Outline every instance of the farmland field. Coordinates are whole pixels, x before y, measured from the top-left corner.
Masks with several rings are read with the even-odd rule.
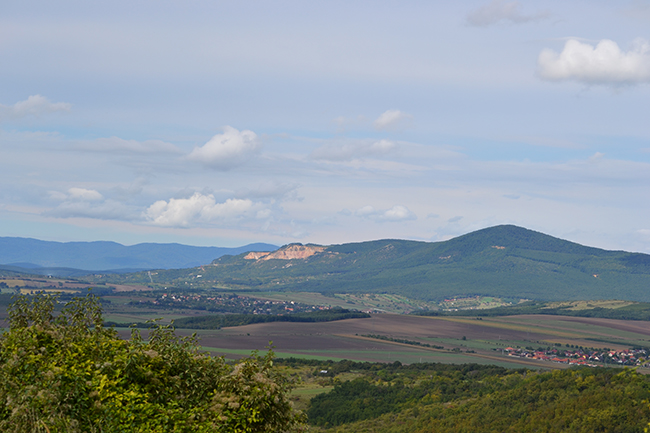
[[[493,364],[508,367],[551,368],[566,368],[566,365],[531,359],[513,357],[503,353],[506,347],[550,347],[563,346],[604,347],[620,350],[635,346],[650,346],[650,326],[649,322],[539,315],[499,317],[481,319],[453,317],[425,317],[388,314],[376,314],[367,319],[356,319],[319,323],[272,322],[212,330],[197,331],[202,346],[211,353],[229,358],[238,358],[249,354],[251,350],[265,350],[271,340],[279,357],[290,357],[388,362],[399,361],[403,363],[426,362]],[[394,341],[380,340],[369,336],[379,336],[407,340],[410,344]],[[179,335],[190,335],[193,330],[177,329]]]
[[[211,330],[176,329],[179,335],[190,335],[196,331],[204,350],[233,359],[249,355],[252,350],[264,350],[272,341],[278,357],[389,362],[399,361],[406,364],[423,362],[496,364],[505,367],[564,368],[568,365],[508,355],[506,348],[526,349],[578,347],[620,350],[636,347],[650,347],[650,321],[626,320],[536,314],[484,317],[458,316],[422,316],[382,313],[365,318],[316,323],[294,322],[261,323]],[[161,299],[159,294],[141,291],[121,292],[117,291],[103,296],[104,320],[118,324],[118,329],[125,338],[129,336],[128,324],[145,322],[159,317],[164,325],[183,317],[201,316],[212,313],[181,302],[174,302],[166,306],[153,304],[152,300]],[[385,295],[324,296],[316,293],[283,293],[251,292],[246,299],[244,293],[232,294],[239,302],[255,299],[283,302],[291,308],[299,304],[349,307],[377,309],[387,307],[398,309],[409,307],[409,299]],[[3,303],[8,303],[11,294],[3,294]],[[6,317],[6,310],[2,308],[0,320]],[[71,290],[62,283],[61,291]],[[6,322],[0,322],[0,326],[6,326]]]

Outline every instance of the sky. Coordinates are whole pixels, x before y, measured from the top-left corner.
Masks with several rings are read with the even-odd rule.
[[[593,247],[650,253],[650,1],[539,1],[471,0],[460,2],[426,1],[137,1],[27,1],[3,3],[0,16],[0,235],[59,241],[171,242],[228,247],[256,242],[337,244],[389,238],[440,241],[490,226],[510,223]]]

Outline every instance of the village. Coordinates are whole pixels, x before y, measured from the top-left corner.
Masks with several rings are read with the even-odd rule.
[[[146,300],[132,301],[141,306],[146,305],[156,308],[177,308],[199,310],[205,310],[211,312],[245,314],[285,314],[309,312],[329,309],[329,306],[316,306],[285,300],[268,300],[232,294],[212,294],[208,295],[192,293],[164,293],[150,301]]]
[[[646,366],[650,364],[647,358],[648,349],[637,348],[622,350],[607,350],[576,348],[539,348],[535,350],[529,347],[524,349],[508,347],[503,349],[492,349],[496,351],[501,351],[509,356],[536,359],[544,361],[568,364],[578,366],[600,367],[617,365],[624,366]]]

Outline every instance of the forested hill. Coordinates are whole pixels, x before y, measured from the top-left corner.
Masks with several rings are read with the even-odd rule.
[[[437,300],[456,295],[481,295],[542,300],[619,299],[650,302],[650,255],[591,248],[512,225],[502,225],[481,230],[447,241],[434,243],[398,240],[383,240],[327,246],[292,244],[266,255],[262,253],[220,257],[210,266],[191,269],[159,271],[152,282],[165,286],[191,283],[196,287],[250,288],[264,290],[311,291],[325,293],[397,293],[416,299]],[[112,276],[122,282],[151,282],[148,273],[137,273],[121,276]]]
[[[213,261],[213,266],[189,269],[159,271],[152,280],[146,272],[110,277],[115,282],[153,283],[168,286],[191,284],[196,287],[250,288],[264,290],[310,291],[324,293],[397,293],[416,299],[437,300],[456,295],[481,295],[542,300],[619,299],[650,302],[650,255],[592,248],[512,225],[502,225],[481,230],[443,242],[418,242],[393,239],[326,246],[290,244],[272,253],[246,253],[235,256],[223,256]]]

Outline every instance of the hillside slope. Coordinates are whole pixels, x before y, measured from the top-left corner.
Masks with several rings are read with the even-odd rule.
[[[416,299],[437,300],[456,295],[480,295],[541,300],[620,299],[639,301],[650,301],[650,255],[591,248],[512,225],[502,225],[481,230],[447,241],[434,243],[398,240],[384,240],[328,246],[304,245],[297,249],[296,244],[285,246],[272,255],[253,255],[223,256],[201,269],[162,271],[156,274],[154,282],[164,285],[181,285],[189,282],[196,287],[255,288],[265,290],[311,291],[325,293],[397,293]],[[149,275],[135,273],[119,277],[121,282],[149,282]],[[300,255],[292,259],[291,250]]]

